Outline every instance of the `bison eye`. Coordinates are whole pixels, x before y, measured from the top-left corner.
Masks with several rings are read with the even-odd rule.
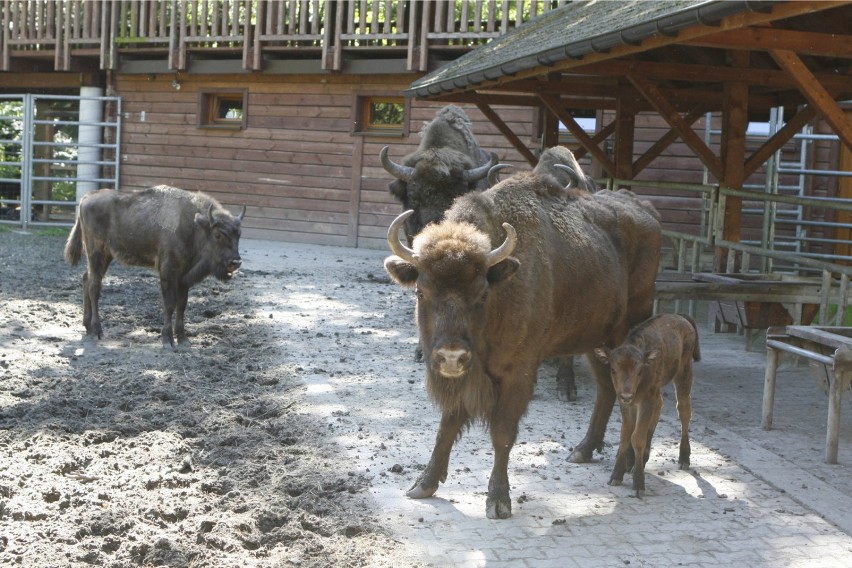
[[[418,300],[423,300],[424,296],[423,292],[422,291],[418,289],[419,290],[415,290],[415,295]]]

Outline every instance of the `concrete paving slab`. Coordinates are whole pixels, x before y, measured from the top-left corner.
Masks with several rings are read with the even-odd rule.
[[[327,420],[330,433],[350,461],[352,471],[371,479],[376,514],[408,550],[431,566],[492,567],[724,566],[777,567],[852,566],[852,414],[847,397],[841,423],[840,464],[823,463],[827,399],[806,367],[787,362],[779,373],[774,429],[766,433],[760,426],[765,353],[757,340],[754,351],[746,352],[743,337],[701,329],[702,361],[696,364],[691,468],[682,472],[677,463],[679,428],[672,391],[668,395],[647,468],[647,495],[641,500],[631,496],[629,473],[623,486],[607,486],[616,448],[610,444],[588,464],[569,464],[568,455],[585,431],[595,391],[587,366],[578,364],[579,401],[567,404],[555,398],[555,367],[544,364],[509,465],[514,517],[496,522],[485,517],[485,498],[492,457],[490,438],[478,425],[465,432],[453,450],[448,479],[431,499],[411,500],[404,494],[428,459],[439,417],[422,387],[422,366],[412,360],[417,335],[413,320],[411,293],[388,283],[382,268],[383,251],[246,240],[241,243],[245,271],[273,275],[258,281],[258,302],[274,321],[279,314],[300,314],[299,330],[287,325],[279,334],[289,357],[305,368],[306,408]],[[338,331],[318,333],[312,343],[288,342],[288,333],[312,333],[331,324]],[[608,426],[607,441],[618,444],[619,415],[616,411]]]

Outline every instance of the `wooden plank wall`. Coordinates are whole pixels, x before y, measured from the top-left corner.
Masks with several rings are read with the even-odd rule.
[[[402,209],[386,190],[391,178],[381,166],[378,154],[383,145],[391,145],[391,156],[398,160],[417,147],[422,124],[432,119],[440,104],[412,102],[410,135],[406,138],[394,137],[354,136],[350,133],[356,96],[360,93],[398,94],[412,82],[411,76],[295,75],[118,75],[115,89],[123,99],[121,188],[128,191],[163,183],[210,193],[235,212],[244,204],[248,206],[244,229],[245,237],[329,245],[385,248],[387,225]],[[196,125],[201,90],[245,87],[248,91],[247,129],[239,131],[203,129]],[[526,170],[525,161],[474,106],[467,109],[482,147],[496,151],[501,159]],[[531,137],[532,110],[519,108],[505,110],[502,115],[525,140]],[[175,78],[181,83],[178,91],[171,86]]]

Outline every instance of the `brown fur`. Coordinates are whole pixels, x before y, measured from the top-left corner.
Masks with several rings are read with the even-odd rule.
[[[688,469],[690,453],[688,428],[691,417],[691,391],[693,380],[692,362],[701,360],[697,327],[693,319],[687,315],[663,314],[649,319],[632,329],[623,343],[615,349],[597,348],[594,353],[603,363],[611,366],[613,384],[621,406],[622,418],[620,443],[609,485],[621,485],[625,471],[633,467],[633,487],[637,497],[645,492],[644,468],[650,454],[651,441],[663,406],[662,388],[674,380],[678,413],[682,424],[679,461],[681,469]]]
[[[65,246],[65,260],[75,266],[81,258],[84,247],[87,255],[87,270],[83,277],[84,325],[89,336],[103,337],[98,305],[102,280],[113,259],[125,264],[153,269],[159,273],[163,303],[164,319],[162,333],[163,347],[174,347],[174,335],[181,344],[188,344],[184,327],[184,313],[190,288],[210,275],[225,281],[240,267],[239,243],[241,218],[235,217],[211,197],[200,192],[192,193],[169,186],[159,186],[133,193],[123,193],[105,189],[89,193],[81,199],[78,217]]]
[[[427,228],[414,239],[414,263],[391,255],[384,264],[397,283],[417,288],[417,319],[427,370],[427,386],[430,396],[440,405],[443,415],[431,460],[408,496],[419,498],[432,495],[446,476],[451,443],[471,420],[481,419],[490,427],[496,461],[489,486],[487,513],[493,519],[511,515],[507,471],[508,455],[532,394],[538,366],[545,357],[587,353],[600,344],[615,346],[622,341],[630,327],[650,316],[660,249],[660,220],[652,206],[628,192],[583,194],[570,201],[553,196],[540,188],[554,182],[552,177],[530,173],[515,175],[483,193],[470,193],[456,200],[442,223]],[[615,398],[608,370],[592,361],[597,374],[598,394],[589,431],[574,453],[587,461],[594,449],[602,446],[604,432]],[[506,238],[502,223],[510,223],[517,232],[517,245],[510,257],[489,267],[484,256]],[[454,368],[464,367],[464,376],[445,376],[447,353],[462,354]]]

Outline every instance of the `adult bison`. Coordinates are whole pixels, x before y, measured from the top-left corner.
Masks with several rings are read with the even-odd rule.
[[[159,272],[164,316],[162,335],[163,347],[174,347],[174,335],[180,345],[188,344],[184,324],[184,315],[190,288],[211,274],[220,280],[227,281],[241,265],[239,250],[240,226],[246,209],[236,218],[214,199],[200,192],[192,193],[173,187],[163,185],[132,193],[120,193],[114,190],[99,190],[86,194],[81,200],[76,222],[65,245],[64,254],[66,261],[74,267],[78,264],[85,246],[88,267],[83,276],[84,324],[88,336],[103,337],[98,305],[103,278],[113,258],[124,264],[154,269]],[[172,315],[175,315],[173,335]]]
[[[421,141],[417,150],[403,158],[401,164],[392,161],[388,155],[389,149],[386,145],[380,152],[382,167],[396,178],[389,186],[390,193],[402,203],[404,209],[415,211],[405,222],[405,231],[409,241],[425,226],[440,219],[456,197],[473,190],[483,190],[487,188],[487,176],[489,169],[497,163],[497,154],[490,154],[481,149],[474,135],[470,120],[464,110],[454,105],[448,105],[437,112],[435,118],[424,126]]]
[[[441,223],[428,226],[414,239],[412,249],[400,242],[398,229],[411,212],[402,213],[390,226],[388,241],[394,255],[385,259],[385,269],[398,284],[415,289],[417,322],[426,365],[426,389],[443,413],[430,461],[407,495],[413,498],[429,498],[446,479],[451,448],[465,426],[479,420],[489,428],[495,453],[487,494],[486,510],[488,518],[506,518],[512,515],[507,469],[510,452],[533,391],[537,368],[545,357],[589,353],[599,345],[615,346],[621,343],[630,327],[651,315],[661,238],[659,216],[651,205],[627,191],[590,193],[571,189],[566,196],[552,176],[529,173],[515,175],[483,193],[471,193],[457,199]],[[602,448],[605,428],[614,405],[615,395],[608,368],[594,357],[588,357],[597,379],[597,394],[588,432],[571,456],[574,462],[590,461],[593,450]]]

